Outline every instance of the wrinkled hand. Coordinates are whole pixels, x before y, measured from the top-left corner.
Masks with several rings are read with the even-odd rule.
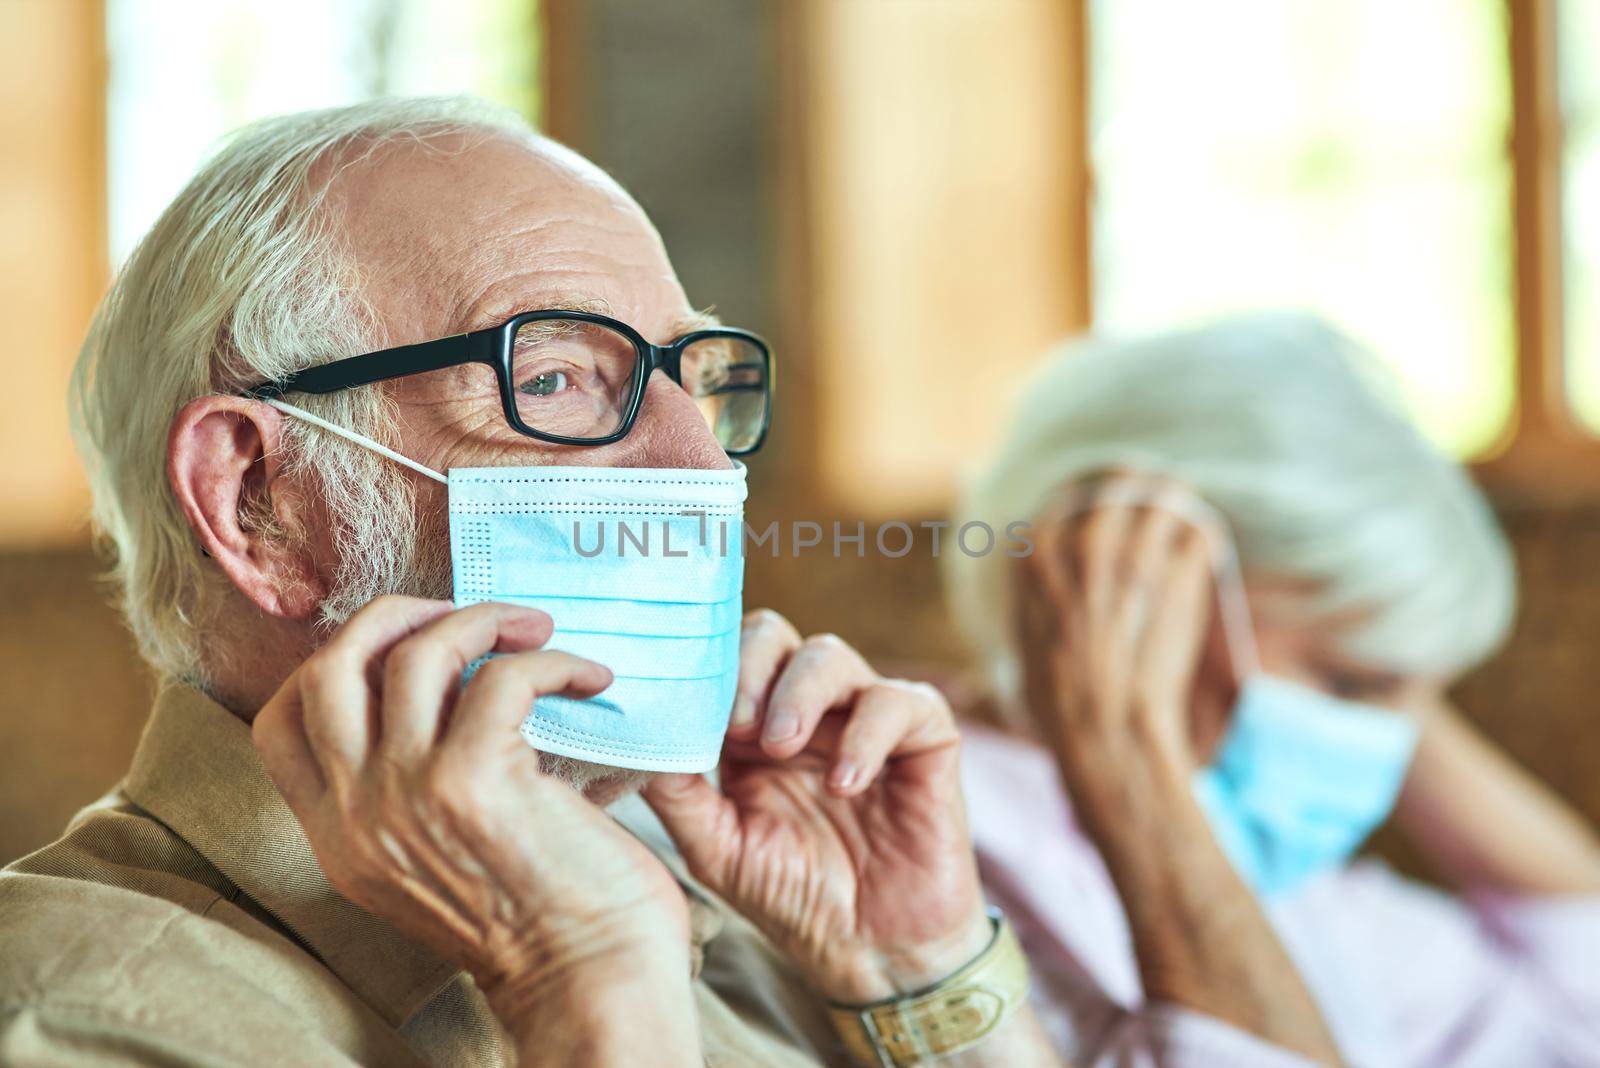
[[[949,706],[931,686],[882,678],[851,648],[833,635],[802,639],[786,620],[768,610],[745,617],[735,713],[721,767],[721,789],[694,775],[659,775],[644,794],[675,839],[693,874],[761,928],[825,997],[860,1004],[941,980],[981,953],[990,938],[957,774],[959,738]]]
[[[1028,709],[1053,752],[1078,822],[1093,839],[1122,901],[1147,1003],[1183,1005],[1321,1063],[1343,1063],[1317,1008],[1259,906],[1221,851],[1193,792],[1193,770],[1223,726],[1237,686],[1222,637],[1208,536],[1167,510],[1130,502],[1150,498],[1182,509],[1182,486],[1118,474],[1081,491],[1094,495],[1048,513],[1033,524],[1034,553],[1015,568],[1016,625],[1023,652]]]
[[[1172,500],[1184,491],[1173,483],[1118,475],[1081,489],[1091,499],[1046,514],[1033,524],[1034,554],[1016,562],[1013,573],[1017,633],[1023,656],[1027,704],[1036,726],[1055,752],[1072,792],[1134,789],[1156,765],[1183,781],[1220,734],[1235,685],[1215,609],[1211,547],[1198,528],[1170,511],[1140,504],[1094,502],[1129,501],[1143,495]],[[1202,660],[1212,669],[1201,675]]]
[[[537,758],[517,729],[538,694],[593,695],[612,682],[608,668],[564,653],[539,650],[552,633],[551,619],[542,612],[489,602],[453,612],[449,603],[385,596],[363,609],[290,677],[254,721],[253,734],[267,770],[300,821],[330,882],[342,894],[471,972],[497,1009],[529,1003],[545,988],[612,956],[621,970],[638,967],[641,953],[683,954],[682,975],[687,976],[687,909],[672,875],[643,846],[582,796],[539,770]],[[489,652],[508,653],[487,663],[461,688],[463,668]]]

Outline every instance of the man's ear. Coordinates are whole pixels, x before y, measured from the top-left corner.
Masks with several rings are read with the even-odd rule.
[[[195,399],[184,406],[173,420],[167,445],[167,474],[172,491],[200,546],[242,594],[268,615],[292,619],[308,618],[327,591],[315,561],[316,539],[290,535],[317,528],[310,501],[283,474],[281,454],[284,415],[266,403],[247,398],[211,395]]]

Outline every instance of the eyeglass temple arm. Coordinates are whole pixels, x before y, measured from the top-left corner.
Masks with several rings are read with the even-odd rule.
[[[245,391],[247,395],[260,399],[271,399],[293,391],[322,394],[428,371],[475,362],[495,363],[496,330],[491,329],[387,349],[339,360],[303,370],[275,382],[262,383]]]

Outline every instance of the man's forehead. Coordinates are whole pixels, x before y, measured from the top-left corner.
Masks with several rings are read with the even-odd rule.
[[[658,330],[682,313],[683,295],[655,231],[635,202],[594,165],[550,142],[480,134],[451,134],[429,142],[403,141],[362,155],[340,169],[329,188],[329,205],[361,274],[363,292],[395,343],[482,327],[529,308],[580,306],[632,321],[648,332]]]
[[[499,325],[520,312],[539,310],[571,310],[609,316],[631,325],[638,325],[638,317],[624,309],[619,309],[611,300],[592,291],[551,288],[533,288],[527,292],[533,295],[510,300],[493,300],[479,304],[461,317],[460,333]],[[710,309],[700,309],[678,308],[667,322],[668,328],[658,341],[695,331],[720,327],[724,325],[719,317]]]

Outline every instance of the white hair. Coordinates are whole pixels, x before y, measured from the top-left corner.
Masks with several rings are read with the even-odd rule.
[[[1232,529],[1242,567],[1315,582],[1311,613],[1356,609],[1364,613],[1342,637],[1342,649],[1365,662],[1411,674],[1448,676],[1482,661],[1506,638],[1515,610],[1515,575],[1506,542],[1483,496],[1459,468],[1424,440],[1403,410],[1385,370],[1347,338],[1311,315],[1284,312],[1242,316],[1201,328],[1136,341],[1087,340],[1067,346],[1027,385],[1007,443],[966,487],[957,523],[980,520],[995,526],[1033,519],[1066,485],[1109,468],[1123,467],[1175,477],[1220,511]],[[952,553],[945,557],[947,587],[956,618],[1007,703],[1017,695],[1007,556],[998,553],[978,558]]]
[[[208,577],[201,552],[169,488],[165,467],[168,430],[181,406],[205,394],[229,394],[319,363],[384,347],[386,341],[362,294],[362,276],[340,240],[325,194],[336,172],[396,139],[430,146],[448,134],[532,136],[516,114],[467,98],[384,99],[269,119],[239,130],[222,144],[142,239],[99,308],[75,367],[72,386],[73,428],[91,478],[96,529],[111,546],[121,605],[141,651],[158,673],[204,686],[210,662],[201,640],[221,583]],[[324,624],[338,623],[379,593],[397,591],[448,596],[448,562],[432,539],[419,539],[411,485],[397,467],[364,450],[336,444],[298,421],[285,422],[284,455],[290,470],[309,474],[328,500],[339,567],[319,615]],[[393,445],[384,390],[368,386],[323,396],[296,396],[296,403],[331,421]],[[269,510],[252,505],[243,518],[263,530],[273,530]]]

